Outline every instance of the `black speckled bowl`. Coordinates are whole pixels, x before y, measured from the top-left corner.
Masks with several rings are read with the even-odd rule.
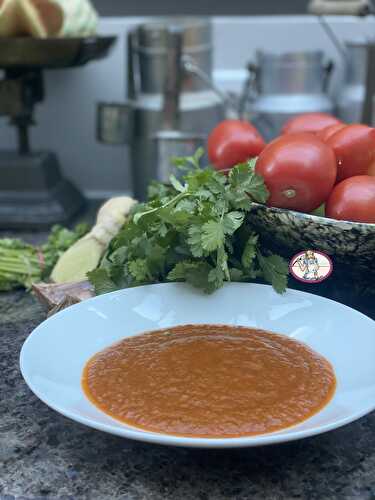
[[[340,221],[284,209],[269,207],[254,203],[249,216],[249,222],[266,242],[286,256],[291,256],[306,249],[319,250],[324,252],[331,256],[333,260],[350,278],[366,282],[367,287],[370,283],[375,283],[375,224],[358,223],[346,221]]]

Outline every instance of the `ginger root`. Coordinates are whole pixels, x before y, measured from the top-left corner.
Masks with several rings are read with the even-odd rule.
[[[107,201],[98,211],[96,223],[89,233],[75,243],[60,257],[51,274],[51,280],[56,283],[67,283],[85,280],[88,272],[96,269],[111,240],[115,237],[124,224],[131,209],[136,202],[134,199],[125,196],[113,198]]]

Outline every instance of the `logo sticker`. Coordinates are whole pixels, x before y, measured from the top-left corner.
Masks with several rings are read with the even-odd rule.
[[[295,255],[291,260],[289,266],[289,271],[294,278],[305,283],[320,283],[329,277],[333,270],[333,266],[332,261],[329,256],[322,252],[314,250],[306,250]]]

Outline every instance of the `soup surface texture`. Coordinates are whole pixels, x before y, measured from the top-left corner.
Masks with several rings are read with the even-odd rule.
[[[82,384],[87,397],[102,411],[131,426],[154,432],[193,437],[225,438],[255,435],[279,430],[301,422],[314,414],[327,404],[333,395],[336,383],[334,372],[329,362],[306,345],[291,338],[262,330],[235,326],[195,324],[179,326],[145,333],[124,339],[96,354],[87,363],[83,373]]]

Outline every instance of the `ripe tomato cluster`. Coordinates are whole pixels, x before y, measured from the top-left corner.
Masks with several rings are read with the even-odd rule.
[[[208,155],[211,163],[219,170],[226,170],[257,156],[256,172],[262,176],[270,193],[267,205],[310,213],[325,204],[325,215],[331,218],[369,223],[375,223],[375,128],[360,124],[345,124],[329,114],[321,113],[310,113],[293,117],[284,125],[281,135],[267,144],[253,125],[248,122],[239,120],[224,120],[213,129],[208,139]]]

